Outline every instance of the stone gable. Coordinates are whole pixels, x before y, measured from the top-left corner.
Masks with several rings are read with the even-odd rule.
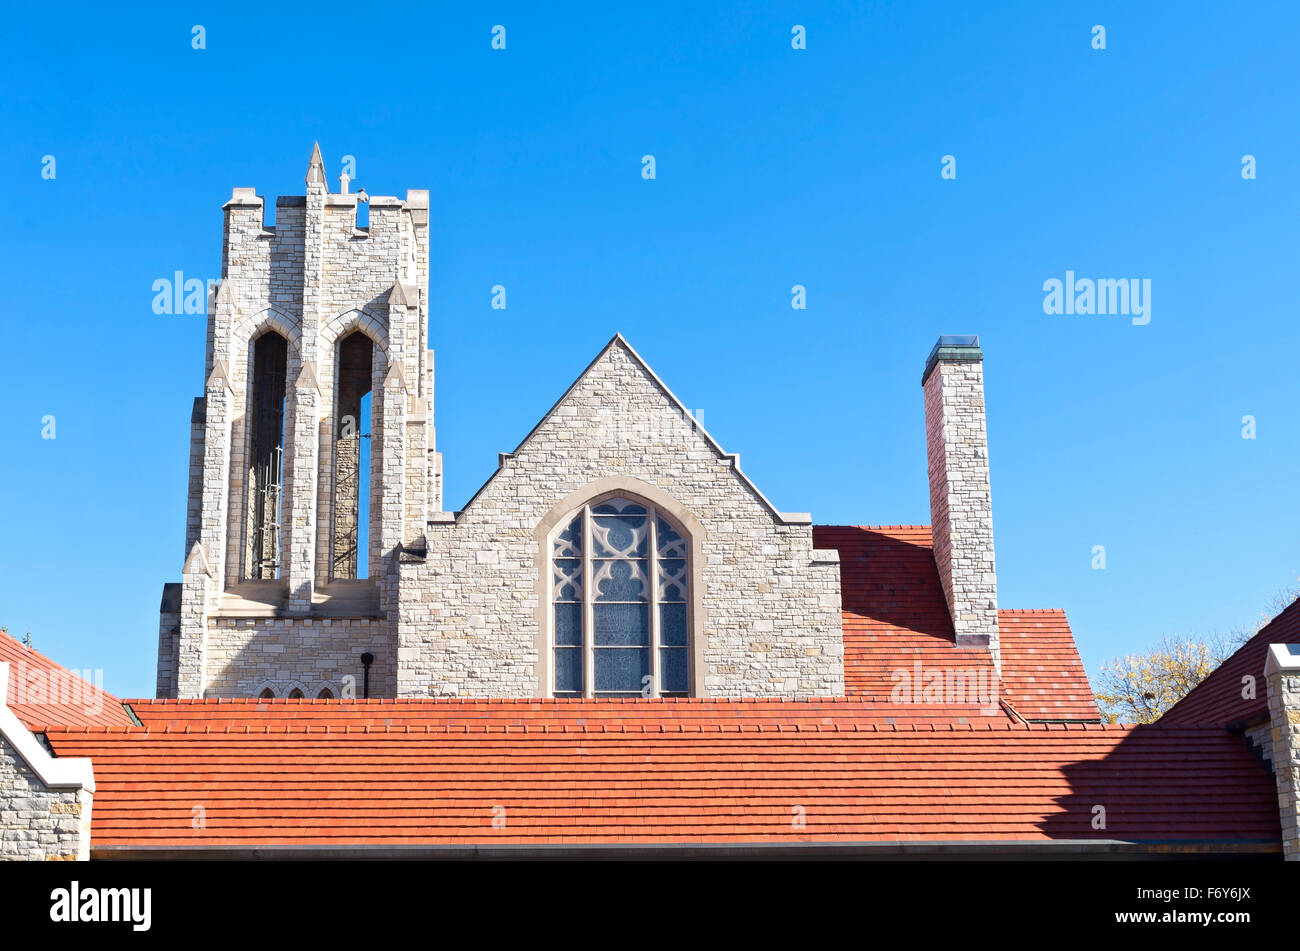
[[[462,511],[430,523],[425,558],[400,565],[398,691],[401,696],[451,695],[516,697],[549,695],[549,533],[558,521],[592,498],[613,493],[642,498],[671,514],[690,532],[693,548],[692,693],[710,696],[842,696],[843,674],[838,558],[835,552],[813,552],[810,518],[777,513],[741,472],[736,457],[723,452],[620,337],[615,338]]]

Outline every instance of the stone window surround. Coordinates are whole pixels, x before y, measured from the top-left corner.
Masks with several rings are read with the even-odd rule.
[[[703,576],[705,529],[691,512],[661,489],[627,476],[613,476],[597,480],[569,494],[540,520],[534,532],[536,559],[536,609],[537,633],[535,647],[538,656],[536,697],[552,697],[553,633],[551,547],[555,534],[584,506],[597,504],[610,498],[619,497],[646,503],[666,514],[682,528],[689,538],[688,577],[688,692],[691,697],[705,697],[704,638],[703,633],[705,620]]]
[[[251,458],[253,435],[250,420],[254,397],[253,363],[255,343],[265,334],[275,332],[286,339],[286,378],[282,486],[281,491],[282,521],[282,559],[287,554],[292,528],[285,525],[285,514],[292,487],[292,437],[296,411],[295,381],[302,366],[301,335],[297,320],[273,304],[250,316],[236,314],[236,325],[231,334],[234,350],[231,363],[238,359],[244,367],[242,392],[238,398],[243,404],[234,408],[231,438],[231,460],[226,477],[234,490],[237,463],[241,468],[238,493],[230,491],[228,497],[225,580],[224,588],[228,589],[254,579],[248,577],[246,561],[248,522],[248,463]],[[287,573],[282,562],[282,579],[287,584]]]
[[[232,338],[245,365],[242,412],[236,412],[236,431],[232,433],[232,448],[242,447],[238,460],[243,466],[251,456],[252,434],[248,416],[253,404],[253,369],[254,347],[259,338],[273,331],[287,340],[284,440],[284,471],[282,485],[282,525],[287,519],[290,500],[295,491],[292,475],[293,432],[297,424],[296,381],[303,366],[302,337],[298,320],[272,304],[249,318],[239,313]],[[386,318],[362,307],[350,307],[323,323],[318,342],[322,366],[332,384],[328,417],[334,428],[336,413],[338,345],[355,331],[369,337],[374,347],[372,376],[380,384],[372,388],[371,429],[382,431],[382,424],[375,424],[376,415],[382,413],[383,382],[391,362]],[[320,487],[329,486],[328,494],[317,500],[328,508],[310,529],[317,557],[315,585],[333,584],[328,542],[334,531],[333,457],[336,433],[332,429],[322,436],[322,454],[318,461],[317,481]],[[247,577],[244,553],[247,542],[247,485],[243,483],[241,492],[229,495],[227,555],[231,560],[226,575],[224,590],[237,590],[239,586],[254,580]],[[377,495],[377,471],[371,473],[371,536],[375,536],[378,528]],[[371,454],[373,470],[381,467],[382,444],[376,448],[372,439]],[[282,558],[288,558],[292,526],[282,534]],[[370,539],[371,561],[378,565],[375,553],[380,547],[376,536]],[[287,587],[287,576],[283,564],[279,579],[268,579]],[[361,583],[376,584],[377,573]],[[234,475],[233,464],[227,479]]]
[[[316,585],[326,585],[340,583],[377,585],[382,554],[380,515],[380,502],[384,446],[383,441],[384,381],[391,365],[386,316],[376,314],[365,308],[353,307],[329,319],[321,329],[318,346],[321,365],[321,378],[329,383],[328,431],[322,434],[317,476],[318,507],[315,534],[316,556]],[[335,517],[336,505],[334,460],[338,437],[338,381],[339,347],[352,333],[361,333],[372,342],[371,437],[370,449],[371,471],[369,476],[368,575],[366,579],[336,579],[333,574],[332,540],[336,530]]]
[[[292,339],[278,327],[266,322],[250,337],[245,346],[246,371],[243,422],[242,485],[238,500],[242,537],[238,553],[240,582],[287,581],[291,530],[286,530],[290,519],[286,517],[288,506],[288,466],[292,460],[292,439],[296,401],[290,392],[293,387],[292,369],[295,365]],[[273,335],[281,337],[285,345],[283,388],[283,404],[281,408],[279,512],[274,516],[279,527],[279,536],[275,542],[277,569],[274,577],[268,578],[253,575],[254,499],[256,493],[255,456],[260,417],[259,382],[257,375],[257,348],[263,339]]]
[[[671,650],[681,649],[687,660],[683,690],[668,691],[663,681],[663,650],[660,563],[665,557],[659,541],[659,523],[663,522],[683,544],[684,573],[689,572],[688,534],[675,524],[669,514],[640,498],[630,499],[622,495],[606,495],[581,506],[570,519],[561,521],[551,535],[552,570],[561,557],[556,553],[559,534],[577,524],[581,535],[577,553],[563,556],[580,564],[579,603],[581,610],[579,654],[582,670],[583,696],[594,698],[607,693],[639,692],[644,697],[662,697],[666,694],[690,693],[689,667],[689,645],[672,645]],[[597,563],[607,557],[622,561],[635,560],[636,556],[613,553],[601,555],[596,546],[597,538],[596,522],[608,516],[597,511],[612,502],[638,507],[645,525],[645,591],[646,627],[644,631],[648,673],[641,681],[639,691],[602,691],[598,688],[599,674],[597,661],[603,649],[597,639],[596,612],[602,605],[597,578]],[[682,636],[688,636],[691,604],[688,575],[682,577],[683,605],[687,613]],[[557,579],[553,582],[551,619],[554,623],[554,610],[559,604],[555,589],[560,584]],[[555,642],[552,627],[552,647],[557,654],[562,646]],[[560,696],[552,682],[550,696]]]

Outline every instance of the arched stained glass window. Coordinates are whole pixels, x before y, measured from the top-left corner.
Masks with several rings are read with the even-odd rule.
[[[689,607],[688,543],[683,531],[650,504],[625,498],[611,498],[585,506],[559,528],[551,543],[553,622],[553,694],[558,697],[668,697],[689,695],[688,645]]]

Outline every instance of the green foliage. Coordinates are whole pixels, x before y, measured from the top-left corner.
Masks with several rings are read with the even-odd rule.
[[[1096,696],[1109,722],[1152,723],[1214,670],[1240,644],[1227,638],[1217,637],[1204,641],[1166,636],[1155,647],[1143,654],[1134,654],[1111,660],[1102,666]]]

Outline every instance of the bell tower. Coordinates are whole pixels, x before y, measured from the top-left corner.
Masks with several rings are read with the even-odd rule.
[[[441,461],[435,447],[433,419],[433,353],[428,348],[428,191],[408,190],[405,199],[349,191],[348,176],[330,193],[319,145],[311,152],[304,195],[277,198],[274,225],[266,225],[264,199],[251,188],[235,188],[225,204],[221,279],[209,301],[203,396],[196,399],[191,419],[189,497],[182,581],[165,585],[161,609],[157,694],[177,697],[360,696],[367,672],[373,696],[393,696],[396,689],[396,559],[401,548],[422,543],[428,515],[441,509]],[[368,205],[368,223],[359,224],[358,208]]]

